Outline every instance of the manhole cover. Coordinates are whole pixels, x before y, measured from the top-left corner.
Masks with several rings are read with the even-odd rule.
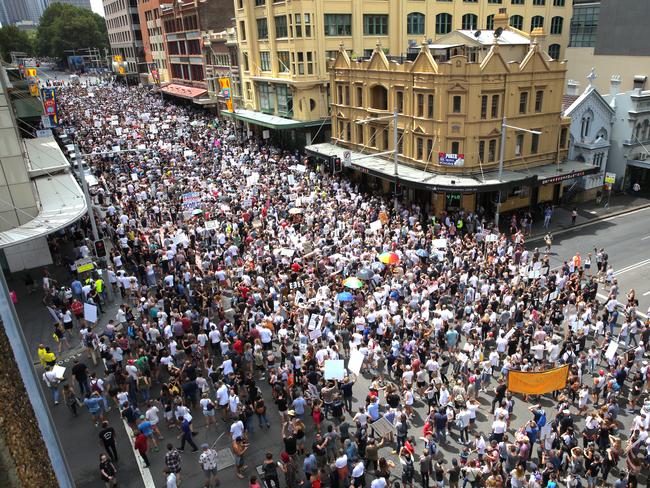
[[[230,448],[225,448],[217,451],[218,457],[218,472],[224,469],[235,465],[235,460]]]

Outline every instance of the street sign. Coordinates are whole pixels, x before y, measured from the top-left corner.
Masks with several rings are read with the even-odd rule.
[[[345,167],[350,167],[351,165],[351,152],[347,150],[343,152],[343,162]]]
[[[605,175],[604,182],[610,184],[614,184],[616,180],[616,174],[614,173],[606,172]]]
[[[78,273],[81,273],[95,269],[94,268],[94,264],[91,258],[83,258],[76,261],[75,262],[75,267]]]

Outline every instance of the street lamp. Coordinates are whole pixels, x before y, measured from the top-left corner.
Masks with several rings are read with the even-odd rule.
[[[502,176],[505,153],[506,135],[506,129],[509,128],[537,135],[543,134],[539,131],[527,129],[506,124],[506,117],[504,116],[502,120],[501,133],[501,140],[498,173],[498,179],[500,183],[502,180]],[[498,232],[501,201],[501,189],[498,189],[498,195],[497,206],[495,214],[495,226]]]
[[[394,208],[396,213],[398,209],[398,195],[397,191],[398,185],[398,121],[398,110],[395,108],[392,115],[374,118],[368,118],[356,121],[357,124],[362,125],[377,121],[386,120],[393,120],[393,143],[394,149],[391,151],[387,151],[373,154],[370,156],[377,156],[389,154],[393,154],[394,170]]]

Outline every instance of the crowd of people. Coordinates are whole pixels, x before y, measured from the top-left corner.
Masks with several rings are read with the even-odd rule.
[[[131,427],[143,463],[148,467],[151,455],[164,457],[167,487],[179,486],[185,447],[199,452],[206,486],[216,486],[218,459],[212,443],[197,445],[194,437],[200,429],[230,437],[237,476],[256,488],[332,487],[476,487],[637,486],[642,468],[646,466],[650,404],[645,402],[649,371],[645,360],[650,328],[637,318],[635,294],[623,296],[613,276],[603,286],[609,267],[604,249],[586,266],[579,254],[552,270],[546,252],[525,247],[516,221],[512,233],[498,234],[481,215],[467,214],[426,216],[417,205],[401,203],[398,209],[377,195],[363,193],[352,181],[324,173],[316,162],[242,135],[229,121],[166,101],[145,89],[109,84],[98,87],[82,85],[62,88],[58,94],[61,124],[82,151],[99,183],[93,188],[99,232],[110,244],[104,273],[75,274],[73,260],[93,254],[90,224],[83,220],[52,241],[54,255],[71,265],[69,285],[44,276],[46,303],[58,321],[53,332],[62,348],[81,339],[89,358],[75,361],[63,395],[74,416],[87,409],[105,447],[100,460],[100,475],[109,487],[117,481],[115,433],[105,414],[115,407]],[[507,389],[509,371],[541,371],[568,364],[566,388],[541,397],[515,395]],[[278,447],[261,458],[263,476],[246,466],[251,440],[262,437],[278,415],[282,426]],[[358,375],[348,370],[334,379],[325,366],[331,360],[348,360],[359,352],[364,356]],[[83,319],[84,303],[97,305],[101,327]],[[58,404],[60,384],[49,370],[43,375]],[[104,315],[110,293],[120,302],[117,314]],[[162,441],[162,424],[178,433],[178,442]],[[622,428],[623,409],[633,416],[631,431]],[[43,365],[53,365],[53,352],[43,346]],[[514,414],[516,403],[528,405],[527,418]],[[605,354],[614,339],[621,343],[617,354]],[[69,258],[68,242],[74,242],[77,256]],[[609,298],[599,304],[598,289]]]

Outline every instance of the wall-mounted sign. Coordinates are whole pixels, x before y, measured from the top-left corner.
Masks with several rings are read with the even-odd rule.
[[[453,154],[449,153],[439,152],[439,164],[447,166],[464,166],[464,154]]]

